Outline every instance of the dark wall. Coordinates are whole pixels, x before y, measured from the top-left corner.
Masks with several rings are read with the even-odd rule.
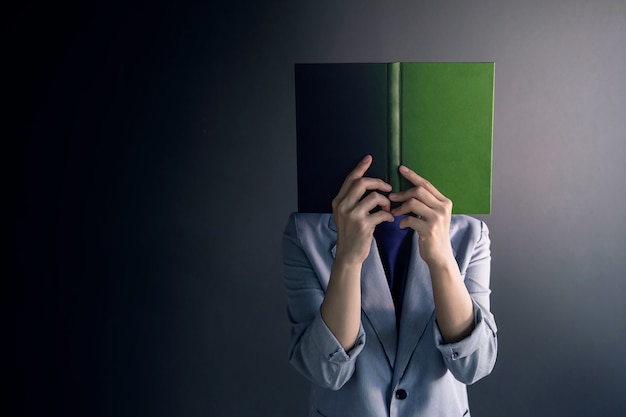
[[[5,294],[14,352],[9,361],[16,371],[11,395],[24,415],[281,416],[305,415],[307,384],[286,362],[289,334],[281,276],[281,233],[289,213],[296,208],[296,163],[293,70],[294,62],[496,61],[493,214],[484,217],[491,229],[493,258],[492,305],[500,330],[500,354],[494,374],[469,389],[475,416],[620,415],[625,414],[626,354],[626,197],[626,117],[626,3],[622,1],[486,1],[417,1],[313,2],[197,2],[191,5],[147,3],[139,5],[25,5],[9,15],[4,30],[7,100],[6,169],[12,210]]]

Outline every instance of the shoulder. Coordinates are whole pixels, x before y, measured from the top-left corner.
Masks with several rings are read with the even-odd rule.
[[[306,246],[308,244],[324,242],[336,242],[336,229],[332,218],[332,214],[328,213],[292,213],[289,217],[284,233],[285,237],[296,239],[302,244]]]
[[[489,231],[487,225],[481,220],[465,215],[453,215],[451,219],[450,230],[450,237],[453,247],[458,251],[462,248],[471,249],[480,244],[489,245]]]
[[[334,226],[331,213],[304,213],[294,212],[289,215],[288,224],[294,223],[299,227],[318,227],[321,225],[330,226]],[[329,225],[331,222],[333,224]]]
[[[488,232],[487,225],[483,221],[467,215],[452,215],[451,220],[450,228],[451,234],[460,233],[466,233],[475,234],[479,235],[484,232]]]

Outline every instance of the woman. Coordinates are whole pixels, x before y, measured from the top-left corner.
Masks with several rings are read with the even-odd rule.
[[[390,185],[379,179],[364,177],[373,160],[368,154],[347,177],[333,202],[333,214],[292,214],[284,234],[284,265],[292,339],[289,356],[291,364],[312,382],[309,416],[469,416],[466,386],[489,374],[495,363],[497,352],[496,324],[489,309],[490,253],[488,231],[485,223],[467,216],[451,216],[452,203],[431,184],[408,168],[401,165],[400,173],[415,186],[407,191],[382,194],[392,191]]]

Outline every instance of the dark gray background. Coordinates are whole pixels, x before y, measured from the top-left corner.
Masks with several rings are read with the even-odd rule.
[[[110,3],[26,5],[8,15],[4,31],[7,98],[12,110],[5,114],[14,139],[6,149],[9,188],[17,193],[11,225],[10,278],[5,289],[15,351],[8,361],[16,370],[11,395],[24,415],[297,416],[305,413],[308,384],[286,363],[289,334],[281,275],[281,233],[289,213],[296,209],[296,161],[293,64],[299,62],[496,61],[496,78],[492,215],[484,217],[492,231],[492,305],[499,327],[500,354],[493,374],[469,389],[473,416],[625,415],[626,371],[626,194],[626,1],[487,1],[201,2],[187,5],[152,2],[118,7]]]

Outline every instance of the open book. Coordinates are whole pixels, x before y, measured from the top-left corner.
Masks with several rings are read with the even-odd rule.
[[[381,178],[391,184],[395,192],[412,187],[398,172],[399,165],[404,164],[428,180],[453,202],[453,212],[457,214],[489,214],[491,207],[492,139],[494,83],[494,63],[391,63],[295,64],[298,180],[298,211],[303,212],[332,212],[331,203],[346,176],[367,153],[373,155],[373,163],[365,176]]]

